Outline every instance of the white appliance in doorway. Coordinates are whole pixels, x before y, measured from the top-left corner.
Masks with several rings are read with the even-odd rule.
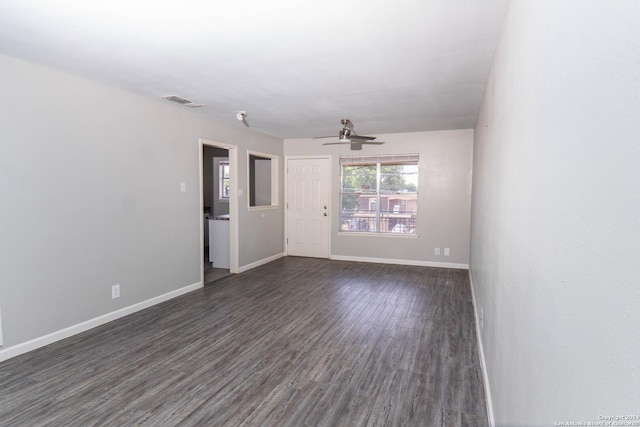
[[[219,268],[230,269],[230,249],[229,245],[230,241],[229,215],[221,215],[219,216],[209,218],[209,260],[214,268]]]

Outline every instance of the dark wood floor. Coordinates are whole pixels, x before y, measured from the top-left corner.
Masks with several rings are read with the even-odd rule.
[[[363,426],[482,426],[488,424],[476,342],[470,290],[467,271],[419,267],[343,262],[302,258],[284,258],[245,273],[218,280],[210,286],[0,364],[0,426],[170,425]]]
[[[205,246],[203,263],[204,273],[204,284],[207,285],[221,278],[226,277],[230,275],[230,269],[216,268],[213,267],[211,262],[209,262],[209,248]]]

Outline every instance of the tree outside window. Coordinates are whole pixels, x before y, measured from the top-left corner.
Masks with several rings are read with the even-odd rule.
[[[418,155],[403,155],[402,156],[341,158],[341,231],[411,234],[417,234],[418,167]]]

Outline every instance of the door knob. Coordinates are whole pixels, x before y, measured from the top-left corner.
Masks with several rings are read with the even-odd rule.
[[[325,211],[327,208],[326,204],[324,207]]]
[[[323,215],[324,215],[325,217],[329,215],[325,212]]]

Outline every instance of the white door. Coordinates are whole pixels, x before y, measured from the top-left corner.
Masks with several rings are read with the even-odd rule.
[[[325,258],[329,258],[330,218],[329,200],[330,186],[330,158],[310,158],[306,159],[288,159],[287,166],[287,255]]]

